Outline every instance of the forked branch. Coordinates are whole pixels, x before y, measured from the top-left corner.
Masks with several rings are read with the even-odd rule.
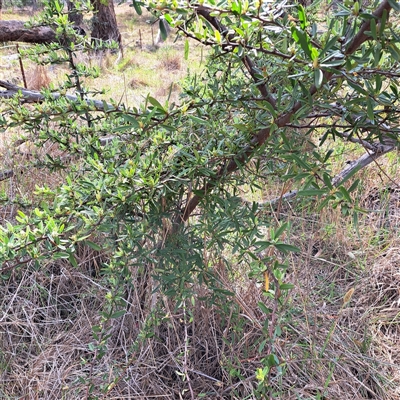
[[[176,215],[173,221],[174,225],[173,231],[176,232],[180,224],[186,222],[203,197],[207,195],[217,184],[220,178],[233,172],[250,159],[252,155],[259,147],[263,145],[270,136],[271,132],[270,126],[255,133],[249,144],[240,155],[231,158],[229,162],[220,167],[215,177],[208,180],[204,186],[189,201],[184,209]],[[370,20],[366,20],[361,26],[359,31],[354,38],[349,44],[346,51],[346,55],[351,55],[366,41],[371,38],[364,33],[370,29]],[[282,128],[286,126],[290,123],[293,116],[303,105],[302,101],[297,101],[290,110],[276,119],[275,124],[278,128]],[[197,11],[214,26],[213,27],[221,31],[220,33],[227,34],[220,22],[204,8],[201,8]],[[377,19],[381,18],[385,9],[389,14],[391,7],[388,0],[384,0],[373,14]],[[368,155],[359,162],[368,164],[384,153],[382,152],[376,152],[373,156]],[[323,82],[329,82],[333,77],[333,72],[323,71]],[[309,90],[309,94],[312,98],[319,90],[316,85],[312,85]],[[386,151],[391,151],[395,147],[391,147]],[[270,99],[266,98],[267,102]]]

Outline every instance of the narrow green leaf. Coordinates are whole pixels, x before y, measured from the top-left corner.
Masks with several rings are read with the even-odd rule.
[[[377,40],[377,36],[376,21],[377,20],[373,19],[370,22],[370,29],[371,35],[374,40]]]
[[[188,60],[189,52],[189,43],[188,39],[185,40],[184,51],[184,59],[187,60]]]
[[[166,26],[167,22],[163,19],[160,19],[159,22],[159,27],[161,35],[162,40],[165,41],[167,39],[168,35],[167,29]]]
[[[133,116],[128,114],[125,114],[121,117],[132,126],[135,128],[139,128],[140,125],[139,124],[136,117]]]
[[[102,249],[102,247],[95,243],[91,241],[87,240],[85,242],[86,246],[87,245],[94,250],[99,251],[103,250]]]
[[[323,73],[319,68],[314,70],[315,85],[318,90],[321,86],[323,81]]]
[[[307,24],[306,16],[304,7],[302,5],[298,5],[298,16],[300,23],[301,29],[303,29],[304,30],[306,28]]]
[[[322,175],[323,180],[326,186],[331,190],[333,189],[333,185],[332,184],[331,179],[328,173],[324,172]]]
[[[253,245],[257,247],[257,251],[262,251],[271,246],[272,244],[271,242],[267,241],[258,241]]]
[[[236,296],[234,295],[236,294],[231,291],[224,289],[213,287],[212,289],[216,292],[220,293],[226,296]]]
[[[366,90],[356,83],[350,80],[348,80],[348,85],[357,92],[364,95],[364,96],[368,96],[368,94]]]
[[[76,268],[78,268],[78,264],[76,259],[74,255],[71,253],[69,253],[69,260],[72,266]]]
[[[70,255],[69,253],[65,252],[57,252],[53,254],[52,257],[54,260],[61,259],[69,259]]]
[[[350,174],[346,176],[340,183],[341,185],[348,181],[351,177],[355,175],[361,168],[362,167],[358,166],[356,168],[349,173]]]
[[[375,116],[374,115],[374,108],[372,100],[369,96],[367,99],[367,115],[370,120],[374,121]]]
[[[289,290],[294,288],[294,285],[292,284],[284,283],[280,285],[280,289],[283,290]]]
[[[388,49],[390,53],[395,60],[395,61],[399,62],[400,60],[400,51],[394,43],[391,43],[388,47]]]
[[[382,86],[382,79],[381,75],[377,74],[376,73],[375,80],[375,92],[376,94],[380,93]]]
[[[147,99],[150,103],[151,104],[155,107],[161,111],[163,111],[165,114],[166,112],[163,106],[154,98],[150,96],[148,96]]]
[[[132,0],[133,4],[132,4],[135,9],[135,10],[138,15],[142,15],[142,11],[141,8],[142,2],[138,2],[137,0]]]
[[[288,252],[300,252],[300,249],[297,247],[289,244],[283,243],[275,243],[274,246],[276,249],[280,251],[285,253]]]
[[[305,190],[301,190],[298,192],[298,196],[320,196],[326,193],[326,189],[307,189]]]
[[[346,189],[346,188],[342,186],[341,185],[338,189],[345,199],[346,201],[350,202],[352,201],[350,195]]]
[[[273,107],[271,103],[267,102],[264,102],[264,104],[262,104],[260,108],[262,108],[268,110],[274,118],[277,116],[277,110]]]
[[[221,35],[219,31],[217,30],[215,30],[214,33],[215,38],[217,43],[221,43],[222,41]]]
[[[383,36],[382,35],[386,27],[386,25],[388,14],[387,9],[384,9],[382,15],[379,26],[379,36]]]
[[[109,317],[112,319],[116,319],[124,315],[125,313],[126,315],[126,310],[120,310],[114,313]]]
[[[319,57],[319,52],[317,48],[313,47],[311,47],[311,58],[313,61]]]
[[[192,120],[194,122],[198,124],[205,125],[209,125],[210,123],[210,122],[206,120],[192,115],[188,115],[188,118]]]
[[[348,190],[349,193],[353,192],[358,186],[360,182],[360,179],[359,178],[355,180]]]
[[[262,312],[266,314],[266,315],[270,315],[272,311],[271,309],[267,307],[264,303],[260,302],[258,302],[258,305]]]
[[[325,54],[327,54],[330,49],[338,42],[338,36],[333,36],[327,41],[324,47],[320,53],[320,57],[322,58]]]
[[[293,36],[293,31],[296,31],[298,39],[298,42],[303,50],[310,59],[311,59],[311,46],[307,36],[305,35],[307,34],[294,27],[292,29],[292,34]]]
[[[400,3],[396,2],[398,1],[392,0],[388,0],[389,5],[396,11],[400,11]]]
[[[265,346],[267,342],[267,339],[266,339],[262,341],[260,345],[258,351],[260,355],[264,349]]]
[[[274,239],[278,239],[282,234],[285,230],[287,230],[289,225],[288,222],[286,222],[282,224],[276,231],[274,237]]]
[[[323,200],[319,205],[317,208],[317,211],[320,211],[326,207],[329,203],[332,198],[333,197],[329,196]]]

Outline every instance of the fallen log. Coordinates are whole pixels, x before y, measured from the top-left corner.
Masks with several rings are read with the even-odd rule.
[[[30,28],[25,27],[25,21],[10,20],[8,21],[0,21],[0,42],[8,42],[12,41],[21,42],[43,44],[56,42],[57,40],[56,35],[54,30],[49,27],[45,26],[36,27]]]
[[[9,99],[19,94],[23,95],[22,96],[22,101],[28,103],[42,102],[45,98],[39,91],[31,90],[26,89],[18,86],[6,81],[0,80],[0,87],[7,90],[0,91],[0,98]],[[89,99],[85,99],[86,103],[91,106],[97,111],[109,111],[122,110],[121,106],[117,108],[111,104],[105,102],[101,100]],[[63,96],[70,101],[75,102],[81,101],[79,97],[72,95],[67,94],[63,95],[59,93],[52,93],[51,95],[55,100]]]

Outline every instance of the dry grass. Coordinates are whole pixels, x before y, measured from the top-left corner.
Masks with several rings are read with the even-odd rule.
[[[132,269],[132,286],[126,287],[126,314],[109,325],[110,338],[105,356],[97,361],[87,345],[93,341],[91,327],[99,323],[99,311],[104,305],[104,298],[107,288],[101,275],[101,263],[107,256],[82,248],[79,254],[79,270],[64,262],[44,265],[37,271],[33,266],[14,273],[2,283],[0,364],[2,372],[0,388],[0,398],[85,399],[90,384],[94,384],[94,394],[104,399],[197,398],[217,398],[236,399],[251,398],[256,385],[254,374],[265,354],[258,354],[258,346],[265,337],[261,330],[265,317],[258,308],[259,300],[271,306],[254,282],[242,274],[241,286],[229,279],[235,271],[227,271],[223,263],[215,262],[215,269],[224,287],[235,292],[235,297],[224,308],[232,311],[224,316],[213,306],[199,300],[186,307],[193,317],[192,322],[166,298],[159,296],[155,315],[150,313],[151,291],[148,275],[144,276],[136,269]],[[373,240],[381,230],[382,221],[372,221],[366,216],[360,223],[361,236],[357,237],[340,214],[330,211],[317,215],[305,212],[280,216],[290,219],[293,225],[291,241],[301,248],[301,253],[292,257],[287,278],[295,287],[284,300],[279,311],[282,333],[273,344],[285,371],[283,376],[272,373],[271,384],[279,399],[355,399],[398,400],[400,384],[400,293],[399,222],[399,209],[392,208],[385,221],[397,221],[389,226],[384,248],[379,251]],[[158,320],[145,339],[139,340],[145,321]],[[207,289],[199,286],[196,290],[197,299],[207,296]],[[351,288],[355,291],[349,303],[343,305],[343,299]],[[388,201],[394,205],[399,199],[397,194]]]
[[[35,90],[39,91],[46,88],[49,88],[51,81],[51,79],[48,74],[46,67],[45,67],[41,65],[37,65],[34,69],[28,72],[26,77],[27,79],[27,88],[31,90]]]
[[[182,66],[182,61],[180,56],[176,54],[171,55],[167,53],[163,58],[161,62],[161,65],[163,69],[170,72],[171,71],[177,71],[181,70]]]

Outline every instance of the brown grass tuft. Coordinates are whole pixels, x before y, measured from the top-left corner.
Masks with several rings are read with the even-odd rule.
[[[45,67],[41,65],[36,65],[35,68],[27,73],[27,83],[28,89],[41,91],[39,90],[46,88],[50,87],[51,80],[49,76]]]
[[[161,61],[161,65],[164,70],[169,71],[177,71],[181,69],[182,68],[182,64],[181,57],[177,54],[172,54],[166,53],[162,60]]]
[[[130,81],[128,85],[131,89],[135,89],[144,87],[148,86],[147,82],[139,78],[137,78],[133,77]]]

